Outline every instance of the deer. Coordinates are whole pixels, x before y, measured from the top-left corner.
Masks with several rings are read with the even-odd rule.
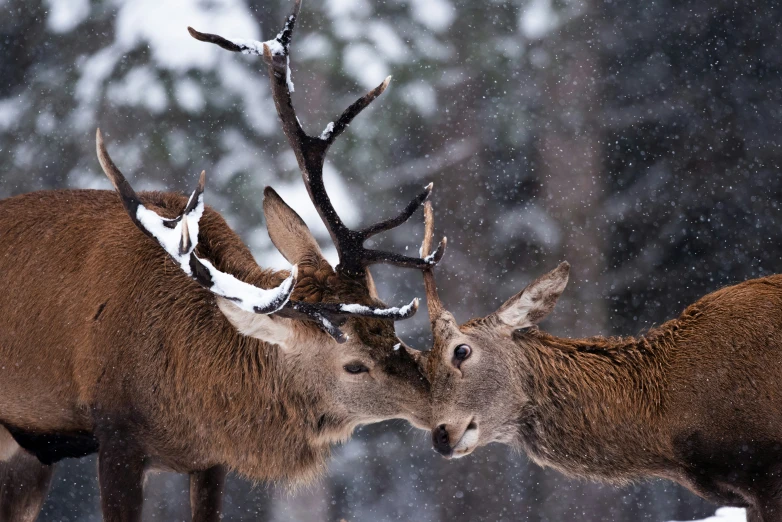
[[[189,197],[178,193],[136,192],[108,154],[100,129],[95,133],[98,161],[115,190],[54,190],[20,195],[0,202],[0,281],[5,293],[0,309],[0,520],[31,521],[39,512],[57,461],[97,453],[102,514],[106,522],[139,521],[143,500],[143,478],[148,471],[164,470],[189,474],[192,520],[199,522],[219,520],[223,486],[228,470],[253,480],[294,486],[314,479],[323,471],[333,445],[347,440],[357,426],[394,418],[406,419],[418,428],[430,429],[429,384],[423,373],[421,353],[406,345],[395,333],[394,322],[414,315],[419,301],[391,308],[381,302],[369,268],[380,263],[420,270],[439,263],[445,244],[434,254],[419,258],[364,247],[365,240],[405,223],[431,194],[431,183],[396,216],[355,231],[342,222],[325,189],[322,166],[330,145],[388,85],[388,79],[354,103],[319,137],[303,131],[291,102],[288,61],[291,38],[300,7],[299,1],[275,40],[253,43],[265,57],[281,125],[296,155],[306,188],[336,247],[339,263],[332,268],[302,218],[269,186],[264,191],[263,208],[271,241],[293,267],[289,270],[263,269],[219,213],[204,204],[205,172]]]
[[[565,261],[554,270],[534,280],[489,315],[459,324],[439,299],[433,267],[424,271],[426,298],[434,342],[424,362],[432,396],[432,441],[435,451],[449,459],[464,457],[483,445],[498,441],[526,453],[532,461],[570,476],[620,484],[651,477],[674,480],[710,502],[746,508],[749,522],[782,521],[782,286],[782,275],[773,275],[722,288],[687,306],[681,315],[637,337],[595,337],[575,339],[554,336],[539,329],[539,323],[552,312],[569,279],[570,265]],[[431,203],[425,203],[425,239],[420,253],[425,257],[430,250],[434,227]]]

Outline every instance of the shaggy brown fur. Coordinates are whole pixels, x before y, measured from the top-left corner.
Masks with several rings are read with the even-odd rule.
[[[748,507],[751,522],[768,522],[782,519],[782,289],[782,274],[727,287],[708,295],[686,309],[681,316],[637,338],[564,339],[538,331],[535,326],[519,329],[500,320],[499,312],[458,327],[446,311],[434,322],[436,344],[427,366],[433,389],[433,412],[442,412],[436,423],[452,449],[469,428],[478,428],[477,442],[464,452],[495,440],[523,448],[533,460],[571,475],[621,483],[646,476],[673,479],[715,503]],[[464,343],[472,347],[471,355],[456,368],[453,361],[454,348]],[[551,306],[534,311],[548,313]]]
[[[189,279],[155,242],[135,228],[114,192],[76,190],[30,193],[0,202],[0,344],[0,420],[21,444],[47,464],[66,456],[77,456],[101,449],[101,486],[115,464],[133,470],[132,459],[139,458],[139,473],[154,467],[189,473],[224,466],[254,480],[300,483],[311,479],[322,470],[331,444],[347,439],[357,424],[401,416],[423,425],[428,414],[428,386],[411,354],[391,348],[399,341],[390,322],[352,317],[344,327],[353,341],[340,346],[313,325],[295,320],[301,350],[290,353],[238,333],[218,308],[214,295]],[[217,213],[207,207],[201,221],[197,254],[242,280],[266,288],[279,284],[288,273],[260,269],[247,248]],[[380,305],[365,284],[337,274],[316,255],[311,263],[300,263],[295,299]],[[185,206],[186,198],[178,194],[142,193],[143,204],[164,216],[175,217]],[[341,367],[353,357],[372,367],[367,374],[349,376]],[[219,473],[195,481],[193,498],[207,497],[201,484],[212,480],[220,486]],[[117,495],[140,500],[140,487],[131,483],[119,488]],[[112,497],[104,498],[104,510],[111,508]]]

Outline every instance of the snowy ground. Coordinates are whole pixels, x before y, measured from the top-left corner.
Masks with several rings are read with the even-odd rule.
[[[695,522],[746,522],[746,513],[744,508],[723,507],[717,510],[714,516]]]

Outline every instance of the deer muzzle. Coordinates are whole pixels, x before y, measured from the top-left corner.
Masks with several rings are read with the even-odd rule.
[[[478,443],[479,439],[479,430],[477,424],[474,420],[470,420],[463,428],[452,424],[441,424],[432,430],[432,439],[434,450],[446,458],[459,458],[468,455],[474,450]]]

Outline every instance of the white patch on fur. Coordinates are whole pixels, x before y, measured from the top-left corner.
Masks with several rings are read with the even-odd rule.
[[[292,336],[291,321],[287,319],[249,312],[245,311],[229,300],[218,298],[217,302],[220,309],[229,321],[241,334],[261,340],[268,343],[278,345],[284,350],[289,350],[289,341]]]
[[[453,450],[453,458],[460,458],[469,454],[475,449],[479,439],[479,432],[478,428],[471,428],[465,431],[465,432]]]
[[[5,462],[9,460],[20,450],[20,446],[15,441],[9,432],[0,425],[0,462]]]

